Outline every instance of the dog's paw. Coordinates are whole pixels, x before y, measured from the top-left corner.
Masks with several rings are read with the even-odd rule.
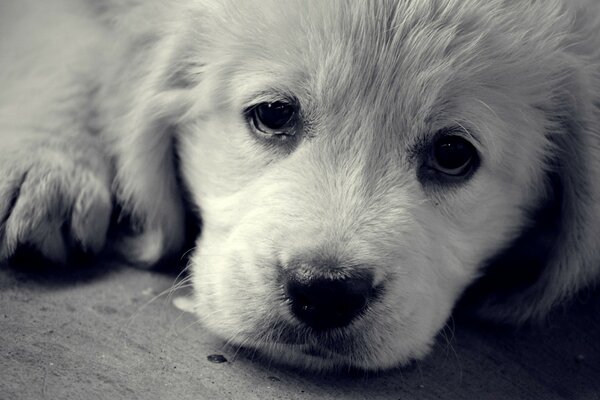
[[[11,154],[0,154],[0,170],[3,176],[0,180],[0,261],[9,258],[21,247],[33,248],[46,258],[55,263],[65,263],[71,251],[76,250],[88,253],[96,253],[103,249],[111,218],[112,206],[110,187],[110,167],[96,142],[74,140],[67,143],[57,143],[29,144]]]
[[[118,254],[130,264],[140,268],[146,268],[151,267],[158,263],[165,255],[167,251],[165,248],[165,238],[161,228],[143,230],[142,232],[124,235],[120,235],[117,242],[114,247]]]
[[[130,264],[140,268],[146,268],[151,267],[164,260],[179,253],[185,241],[185,224],[182,211],[178,208],[167,205],[165,205],[159,219],[155,221],[151,221],[141,224],[131,224],[138,229],[128,230],[116,236],[115,243],[111,243],[110,247],[114,249],[124,260]]]

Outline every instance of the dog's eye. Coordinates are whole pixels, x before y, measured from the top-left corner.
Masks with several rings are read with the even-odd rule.
[[[472,172],[478,160],[477,152],[472,144],[461,136],[451,135],[446,135],[438,139],[434,144],[432,151],[431,167],[440,172],[449,176],[458,177],[464,176]]]
[[[297,116],[297,108],[294,104],[282,101],[275,101],[277,102],[261,103],[249,110],[249,116],[253,126],[257,130],[265,134],[272,135],[294,135]]]

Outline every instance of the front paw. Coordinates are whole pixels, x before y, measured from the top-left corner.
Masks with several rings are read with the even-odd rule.
[[[112,202],[110,188],[110,169],[107,161],[94,143],[73,141],[68,143],[48,145],[27,146],[24,151],[18,151],[12,155],[0,154],[0,170],[4,176],[0,179],[0,260],[7,260],[22,246],[35,249],[44,257],[55,263],[65,263],[70,253],[75,249],[88,253],[97,253],[104,247],[112,210]]]

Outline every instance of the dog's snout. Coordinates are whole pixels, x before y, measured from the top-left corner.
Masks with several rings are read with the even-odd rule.
[[[287,274],[286,293],[291,303],[291,309],[296,318],[316,330],[325,330],[347,326],[353,320],[363,312],[374,295],[373,278],[371,274],[362,274],[356,277],[345,277],[337,278],[313,276],[298,274]]]

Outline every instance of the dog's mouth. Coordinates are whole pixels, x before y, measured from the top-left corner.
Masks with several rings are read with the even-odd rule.
[[[236,352],[240,352],[252,359],[266,360],[270,363],[298,367],[315,371],[333,371],[343,369],[369,370],[375,368],[379,369],[381,366],[373,362],[373,350],[368,341],[367,328],[352,325],[345,327],[322,331],[313,329],[304,325],[282,320],[274,322],[257,324],[252,332],[247,331],[245,335],[238,335],[227,342],[227,346]]]
[[[279,345],[293,346],[300,347],[304,346],[314,348],[322,348],[332,352],[341,352],[341,347],[347,347],[356,340],[353,327],[351,326],[327,330],[317,330],[300,323],[288,321],[284,318],[272,318],[271,322],[256,323],[253,338],[248,335],[250,340],[259,343],[273,343]],[[341,346],[342,342],[347,345]]]
[[[340,329],[333,333],[314,332],[302,327],[298,327],[284,323],[277,323],[275,327],[267,327],[264,333],[255,335],[240,342],[229,342],[229,346],[248,355],[252,358],[263,358],[282,365],[293,365],[312,370],[328,370],[343,368],[366,368],[359,360],[363,358],[360,351],[365,345],[357,346],[358,337],[354,336],[348,328]]]

